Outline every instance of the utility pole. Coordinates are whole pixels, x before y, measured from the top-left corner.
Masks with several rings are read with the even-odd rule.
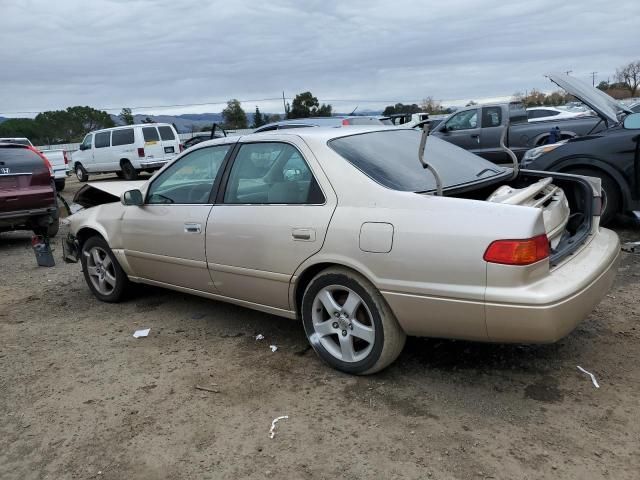
[[[596,74],[599,72],[594,72],[596,71],[592,72],[591,71],[592,79],[592,86],[596,87],[595,86],[595,80]]]
[[[571,72],[572,74],[572,70],[568,70],[566,72],[565,70],[565,74],[568,76]]]
[[[287,113],[285,97],[285,93],[283,90],[282,94],[283,104],[284,112],[284,116],[286,120],[287,117]]]

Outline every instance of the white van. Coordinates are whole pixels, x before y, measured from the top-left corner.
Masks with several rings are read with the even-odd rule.
[[[84,182],[88,180],[89,174],[115,172],[119,177],[134,181],[142,170],[150,172],[158,169],[179,154],[181,147],[177,133],[171,124],[157,124],[141,124],[124,126],[94,131],[86,135],[78,151],[74,152],[72,156],[73,169],[79,181]]]

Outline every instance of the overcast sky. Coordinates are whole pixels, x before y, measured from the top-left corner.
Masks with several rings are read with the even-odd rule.
[[[481,0],[414,1],[332,0],[207,1],[171,0],[54,1],[0,0],[0,116],[34,116],[9,112],[52,110],[74,105],[120,108],[218,102],[233,98],[242,99],[245,110],[282,111],[282,101],[256,101],[309,90],[321,100],[332,102],[335,112],[384,107],[389,101],[418,102],[429,95],[447,104],[505,96],[535,87],[549,92],[554,87],[543,77],[544,72],[573,70],[572,75],[591,81],[591,71],[598,71],[596,82],[612,76],[618,66],[640,58],[640,0],[620,0],[613,5],[601,0],[531,0],[527,1]],[[168,113],[219,112],[223,105],[206,105],[189,107],[134,109],[134,113]]]

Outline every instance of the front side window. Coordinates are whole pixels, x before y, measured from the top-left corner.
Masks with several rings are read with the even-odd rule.
[[[324,203],[324,197],[309,167],[297,149],[289,144],[276,142],[243,144],[238,153],[231,170],[224,198],[224,202],[228,204],[319,204]]]
[[[133,144],[134,142],[134,130],[131,128],[127,129],[115,130],[112,133],[112,146],[117,146]]]
[[[87,134],[83,140],[82,145],[83,149],[90,149],[92,144],[93,135],[91,134]]]
[[[147,204],[210,204],[210,195],[221,166],[232,145],[220,145],[199,149],[187,154],[170,166],[155,179],[149,189],[147,200]]]
[[[482,124],[483,128],[492,127],[497,127],[501,125],[502,117],[502,111],[501,107],[482,107]]]
[[[100,132],[95,134],[95,148],[102,148],[109,147],[110,145],[110,140],[111,132],[107,131],[108,132]]]
[[[155,142],[159,141],[159,136],[156,127],[143,127],[142,130],[145,143],[148,142]]]
[[[160,134],[160,138],[164,141],[166,141],[175,140],[175,136],[172,128],[168,126],[159,126],[158,130]]]
[[[460,112],[454,115],[451,119],[447,121],[446,126],[447,130],[452,131],[472,129],[477,127],[477,109]]]

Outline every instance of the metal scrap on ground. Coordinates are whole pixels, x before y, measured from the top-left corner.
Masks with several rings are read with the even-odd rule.
[[[150,328],[146,328],[148,329],[143,329],[137,330],[134,332],[133,337],[136,338],[147,337],[150,331]]]
[[[276,423],[280,420],[284,419],[288,419],[289,418],[288,414],[283,416],[276,417],[273,421],[272,419],[271,426],[269,432],[269,436],[272,440],[273,439],[275,435],[275,429]]]
[[[591,373],[587,371],[580,366],[577,366],[578,369],[582,372],[590,376],[593,384],[594,384],[595,388],[600,388],[600,387],[594,374]]]

